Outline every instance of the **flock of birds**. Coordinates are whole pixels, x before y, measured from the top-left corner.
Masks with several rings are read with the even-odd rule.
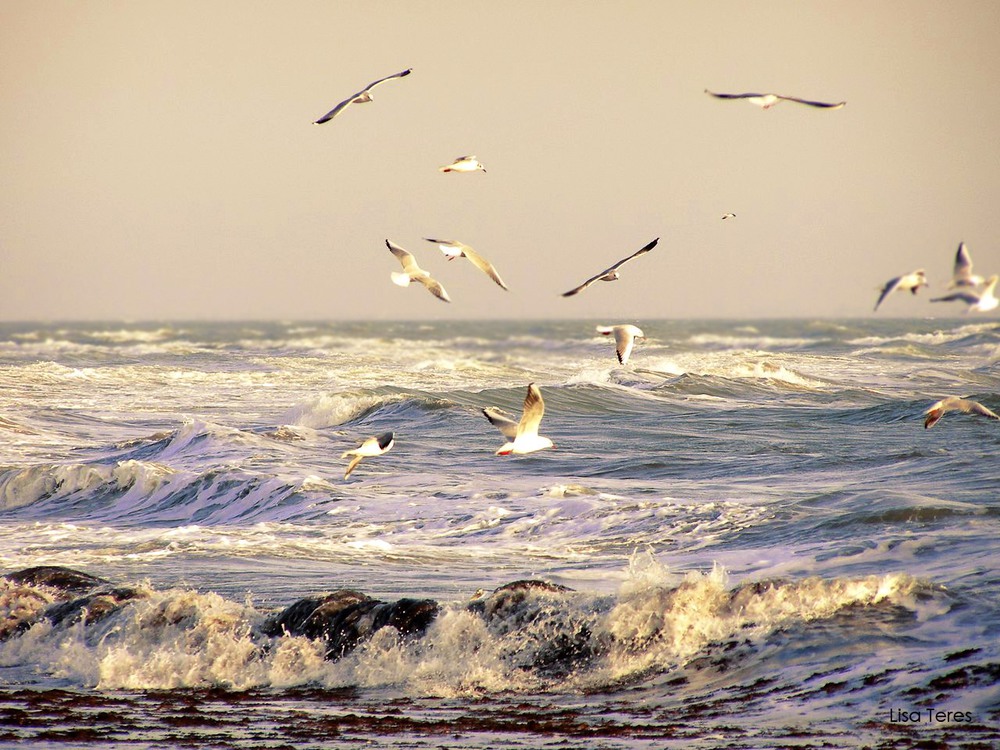
[[[986,279],[973,273],[973,265],[969,251],[964,242],[960,242],[955,259],[952,278],[947,288],[957,290],[940,297],[932,298],[930,302],[941,302],[960,301],[966,304],[965,313],[976,311],[987,312],[997,308],[1000,302],[995,295],[995,289],[1000,275],[995,274]],[[929,286],[924,268],[889,279],[879,290],[879,295],[874,308],[876,312],[882,303],[893,291],[908,291],[915,295],[921,286]]]
[[[495,453],[499,455],[524,454],[555,447],[549,438],[539,435],[539,429],[544,413],[544,400],[538,387],[532,382],[527,389],[521,416],[517,419],[495,407],[482,409],[483,414],[507,440]],[[966,305],[966,312],[994,310],[1000,303],[994,293],[999,276],[995,274],[986,279],[973,274],[971,257],[963,241],[957,251],[952,280],[947,288],[956,290],[942,297],[932,298],[932,302],[963,301]],[[441,301],[451,302],[451,298],[441,283],[419,266],[413,254],[387,238],[386,245],[402,266],[402,271],[389,274],[392,282],[404,288],[416,281]],[[772,93],[717,93],[705,89],[706,95],[725,100],[745,100],[765,110],[785,101],[822,109],[841,109],[847,102],[824,102]],[[509,289],[493,265],[470,246],[454,240],[423,238],[438,247],[448,260],[465,258],[505,290]],[[950,396],[935,403],[925,411],[924,429],[934,426],[948,410],[1000,420],[1000,416],[976,401]],[[394,433],[388,432],[366,439],[359,447],[344,452],[341,458],[351,458],[343,476],[346,480],[364,458],[382,455],[394,446]],[[629,324],[596,327],[599,334],[614,336],[618,361],[623,365],[627,363],[636,341],[646,338],[641,329]],[[385,82],[410,76],[412,67],[376,80],[342,101],[313,124],[328,123],[353,104],[367,103],[373,101],[372,90]],[[628,262],[652,250],[659,243],[658,237],[638,250],[601,271],[562,295],[568,297],[579,294],[597,281],[613,281],[620,278],[619,269]],[[929,286],[923,268],[888,280],[880,289],[875,311],[893,291],[909,291],[915,295],[921,286]],[[487,170],[475,155],[465,155],[440,168],[441,173],[470,173]],[[725,213],[722,220],[735,218],[735,213]]]

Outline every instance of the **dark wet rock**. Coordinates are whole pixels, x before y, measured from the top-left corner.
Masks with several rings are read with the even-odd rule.
[[[266,623],[260,631],[271,638],[283,635],[298,635],[313,639],[322,639],[326,644],[326,656],[330,659],[337,659],[350,652],[380,629],[389,626],[405,636],[420,636],[439,613],[438,603],[428,599],[419,600],[406,598],[393,602],[384,602],[351,590],[341,590],[323,596],[307,598],[293,604]]]
[[[43,617],[54,625],[70,625],[82,620],[86,626],[97,623],[118,611],[130,601],[146,598],[147,594],[136,589],[125,587],[120,587],[91,594],[52,606],[44,612]]]
[[[563,677],[584,666],[598,655],[606,652],[608,644],[594,634],[594,613],[580,611],[577,607],[567,606],[567,598],[576,594],[573,590],[561,585],[539,580],[519,580],[499,587],[491,594],[470,603],[467,608],[483,617],[492,633],[502,639],[507,635],[512,646],[505,656],[508,662],[521,669],[537,671],[548,676]]]
[[[69,593],[80,593],[109,584],[106,580],[82,572],[59,566],[37,566],[3,575],[8,580],[19,585],[45,586]]]

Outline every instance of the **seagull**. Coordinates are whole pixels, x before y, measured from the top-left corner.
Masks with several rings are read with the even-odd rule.
[[[929,286],[923,269],[919,269],[910,273],[893,278],[886,282],[880,290],[880,295],[874,308],[875,312],[888,295],[894,291],[901,290],[907,290],[915,295],[921,286]]]
[[[597,281],[613,281],[619,278],[618,269],[627,262],[638,256],[651,250],[658,242],[658,237],[639,250],[614,264],[568,292],[562,293],[564,297],[572,296],[582,291]]]
[[[987,312],[997,308],[1000,302],[994,294],[994,290],[1000,277],[994,273],[986,282],[986,286],[981,292],[965,291],[954,292],[943,297],[932,298],[930,302],[955,301],[964,301],[967,305],[965,313],[976,311]]]
[[[386,239],[386,244],[389,249],[400,261],[404,272],[394,272],[390,274],[392,281],[399,286],[406,287],[413,281],[421,283],[434,295],[445,302],[452,302],[446,291],[440,283],[432,278],[429,273],[418,266],[413,255],[405,249]]]
[[[948,286],[949,289],[959,287],[976,287],[984,283],[983,277],[972,274],[972,261],[968,250],[964,242],[960,242],[956,255],[952,280]]]
[[[538,429],[544,414],[544,404],[540,389],[532,382],[528,387],[520,420],[516,423],[507,413],[493,407],[482,409],[484,415],[507,438],[507,442],[494,453],[497,455],[524,454],[555,447],[550,439],[538,435]]]
[[[949,396],[935,403],[924,412],[925,416],[924,427],[928,429],[938,422],[946,411],[959,411],[963,413],[984,416],[996,420],[1000,420],[1000,416],[978,402],[953,396]]]
[[[620,364],[625,365],[629,358],[636,338],[645,339],[645,336],[642,330],[635,326],[630,324],[624,324],[620,325],[606,326],[600,325],[596,327],[597,332],[606,335],[614,335],[616,343],[616,353]]]
[[[715,93],[705,89],[705,93],[717,98],[726,99],[745,99],[763,109],[768,109],[782,101],[790,101],[814,107],[830,109],[838,109],[846,105],[846,101],[831,103],[815,101],[771,93],[745,93],[737,94]]]
[[[497,285],[506,290],[508,289],[493,265],[469,246],[457,241],[427,238],[423,238],[427,241],[436,244],[449,261],[458,258],[465,257],[474,265],[488,275]]]
[[[721,217],[723,221],[724,220],[737,217],[735,213],[730,212],[725,214]]]
[[[479,170],[486,172],[484,165],[480,163],[475,155],[461,156],[450,164],[438,168],[440,172],[473,172]]]
[[[340,458],[352,457],[347,467],[344,476],[346,480],[358,464],[366,457],[379,456],[389,451],[394,445],[394,432],[388,432],[380,435],[371,437],[366,440],[358,447],[352,450],[345,451]]]
[[[392,79],[405,77],[412,72],[412,67],[398,73],[384,77],[373,82],[360,91],[354,94],[338,104],[326,114],[314,122],[314,124],[322,124],[328,122],[353,103],[364,103],[371,102],[373,98],[370,92],[373,88],[382,83]]]

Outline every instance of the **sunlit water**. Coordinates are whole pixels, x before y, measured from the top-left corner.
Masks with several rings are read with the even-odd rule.
[[[647,335],[624,368],[591,321],[522,323],[7,324],[0,328],[0,571],[52,564],[86,572],[137,594],[104,616],[55,622],[41,614],[69,596],[57,589],[0,581],[0,741],[150,747],[197,742],[237,748],[357,746],[361,741],[384,747],[803,747],[1000,741],[1000,422],[954,414],[925,431],[921,412],[944,394],[969,396],[1000,412],[1000,323],[971,318],[958,321],[639,322]],[[321,638],[265,635],[267,620],[302,598],[347,587],[388,603],[406,597],[435,600],[440,608],[424,633],[407,635],[385,626],[339,658],[328,658]],[[539,384],[547,407],[541,431],[557,448],[525,456],[495,456],[504,438],[481,414],[488,405],[518,414],[529,382]],[[521,610],[488,618],[470,601],[524,578],[564,586],[528,590]],[[364,460],[346,481],[341,453],[389,429],[396,439],[389,454]]]

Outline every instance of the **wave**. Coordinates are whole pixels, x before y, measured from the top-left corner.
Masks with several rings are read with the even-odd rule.
[[[660,675],[723,656],[737,642],[745,645],[750,663],[774,633],[794,634],[811,623],[846,615],[845,636],[888,606],[912,613],[922,610],[921,600],[934,599],[936,611],[948,608],[943,593],[903,574],[834,579],[774,580],[730,587],[723,570],[690,574],[678,582],[656,563],[634,558],[627,582],[616,595],[597,596],[542,581],[516,581],[462,601],[442,602],[426,599],[378,600],[351,589],[308,595],[277,611],[260,611],[250,602],[232,602],[215,594],[183,589],[156,590],[146,585],[122,586],[64,569],[42,568],[7,574],[0,583],[0,663],[9,666],[30,663],[84,686],[100,689],[161,689],[218,686],[235,689],[305,685],[373,687],[395,686],[420,695],[463,696],[502,691],[529,692],[554,689],[605,690],[648,681]]]

